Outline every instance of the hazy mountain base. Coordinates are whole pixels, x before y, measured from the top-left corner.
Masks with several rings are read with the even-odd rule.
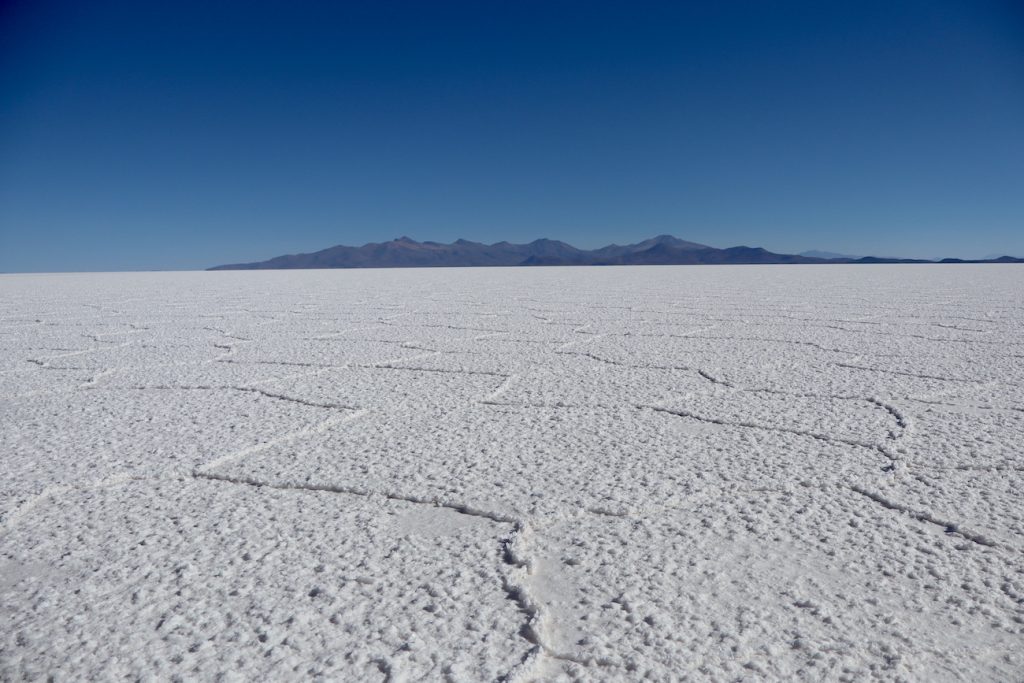
[[[217,266],[209,270],[435,267],[577,265],[656,265],[769,264],[880,263],[931,263],[924,260],[865,257],[824,258],[808,255],[777,254],[758,247],[742,246],[720,249],[679,239],[669,235],[663,235],[630,245],[610,245],[596,250],[582,250],[560,241],[541,239],[520,245],[503,242],[488,245],[460,239],[450,244],[417,241],[404,237],[382,243],[369,243],[361,247],[337,246],[313,253],[282,256],[261,262]],[[988,261],[966,261],[947,259],[943,262],[1022,262],[1009,256]]]

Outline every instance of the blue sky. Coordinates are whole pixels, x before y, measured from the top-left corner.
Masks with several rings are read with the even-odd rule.
[[[977,257],[995,253],[1024,254],[1024,7],[1018,2],[872,2],[441,2],[60,2],[15,0],[0,8],[0,271],[197,268],[408,235],[416,239],[500,241],[551,237],[587,248],[665,233],[720,247],[744,244],[785,252],[820,249],[856,254]]]

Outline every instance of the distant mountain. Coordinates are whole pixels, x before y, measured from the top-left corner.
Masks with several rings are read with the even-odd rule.
[[[855,260],[862,257],[832,252],[815,250],[807,250],[798,254],[805,257],[824,259],[844,259]]]
[[[687,241],[668,235],[661,235],[632,245],[610,245],[594,250],[582,250],[557,240],[539,239],[527,244],[514,244],[504,241],[489,245],[460,239],[450,244],[417,241],[404,237],[381,243],[369,243],[359,247],[339,245],[311,253],[280,256],[260,262],[216,266],[209,270],[373,268],[494,266],[593,265],[687,265],[710,264],[817,264],[840,263],[933,263],[929,261],[909,259],[834,257],[809,256],[812,252],[796,255],[773,253],[759,247],[740,246],[722,249]],[[1024,260],[1005,256],[997,259],[973,261],[943,258],[942,263],[1020,263]]]
[[[945,258],[938,261],[938,263],[1020,263],[1024,263],[1024,258],[1013,257],[1004,255],[995,258],[975,260],[968,260],[953,258]]]
[[[339,245],[312,253],[280,256],[263,262],[218,266],[212,270],[235,269],[297,269],[320,268],[413,267],[474,266],[519,266],[532,257],[562,263],[586,262],[586,253],[562,242],[541,238],[523,246],[504,242],[488,245],[460,239],[450,244],[431,242],[418,242],[407,237],[402,237],[384,243],[370,243],[357,247]]]
[[[664,249],[672,249],[682,251],[709,249],[707,245],[700,244],[683,240],[670,235],[661,235],[635,244],[622,246],[613,244],[590,252],[592,258],[609,261],[627,257],[633,254],[642,253],[656,247]]]

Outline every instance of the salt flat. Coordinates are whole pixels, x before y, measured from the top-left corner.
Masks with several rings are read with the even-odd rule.
[[[1024,267],[939,265],[471,269],[38,275],[0,276],[0,613],[0,679],[116,678],[424,680],[1023,680],[1024,660]]]

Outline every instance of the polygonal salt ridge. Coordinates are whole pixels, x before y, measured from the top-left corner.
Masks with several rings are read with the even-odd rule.
[[[193,362],[212,362],[231,357],[235,345],[215,341],[191,338],[187,340],[170,343],[165,340],[143,340],[135,339],[110,345],[103,345],[75,352],[36,357],[28,360],[44,368],[97,370],[123,368],[157,368]]]
[[[320,368],[300,367],[281,365],[263,365],[255,366],[229,362],[212,362],[208,360],[181,360],[177,362],[156,365],[124,366],[109,369],[101,374],[97,373],[87,388],[116,390],[127,389],[140,389],[154,387],[193,387],[200,386],[228,388],[233,387],[266,387],[270,390],[269,385],[283,378],[297,377],[326,371]]]
[[[5,489],[18,500],[44,495],[48,487],[100,481],[115,475],[158,475],[187,473],[199,465],[265,449],[276,443],[304,437],[352,417],[357,411],[314,405],[260,392],[217,388],[149,388],[138,390],[95,390],[36,396],[7,408],[7,419],[0,423],[0,440],[7,449]]]
[[[631,407],[638,403],[655,403],[674,400],[691,393],[706,391],[707,380],[688,368],[657,367],[653,368],[627,367],[613,363],[597,362],[585,354],[565,353],[557,363],[524,367],[510,377],[500,389],[484,400],[488,403],[498,405],[564,408],[592,406],[614,409]]]
[[[560,651],[551,641],[551,620],[530,592],[531,578],[537,571],[537,564],[525,554],[533,535],[529,523],[512,515],[451,501],[448,497],[401,493],[390,490],[369,490],[356,486],[312,484],[308,482],[270,481],[218,473],[215,467],[194,473],[196,478],[277,490],[342,494],[407,502],[450,511],[460,516],[490,521],[511,526],[511,531],[501,542],[501,558],[506,567],[501,586],[509,598],[515,601],[527,619],[517,633],[533,646],[498,680],[524,680],[531,677],[549,660],[583,664],[591,662]],[[404,524],[399,526],[405,533],[420,526]],[[392,665],[388,663],[387,672],[392,673]],[[435,598],[437,592],[429,591]]]
[[[327,342],[338,341],[376,341],[392,344],[413,344],[427,346],[438,345],[451,346],[455,349],[470,350],[474,342],[504,335],[509,333],[509,329],[491,317],[480,317],[461,321],[453,320],[449,315],[438,318],[416,321],[403,319],[394,321],[374,321],[369,323],[335,330],[315,336],[311,339]]]
[[[627,677],[639,671],[657,675],[753,669],[772,676],[788,676],[818,665],[822,674],[844,666],[867,671],[887,665],[883,652],[896,649],[907,655],[892,673],[916,676],[969,662],[978,671],[1009,673],[1013,665],[979,655],[987,646],[1005,651],[1017,637],[1005,618],[1000,625],[979,613],[966,618],[976,646],[965,650],[956,642],[965,632],[949,628],[950,621],[963,624],[964,600],[1008,617],[1017,609],[1008,595],[992,604],[985,595],[983,575],[996,582],[1014,560],[940,530],[839,488],[738,492],[730,498],[705,499],[686,511],[638,518],[579,518],[545,527],[532,545],[535,562],[541,567],[532,580],[534,596],[555,622],[565,625],[556,644],[572,650],[573,660],[600,662]],[[949,581],[966,580],[967,595],[929,577],[943,575]],[[972,548],[945,555],[929,548],[960,547],[964,543]],[[829,655],[835,643],[843,643],[839,662]],[[869,595],[862,592],[866,581],[872,588]],[[900,627],[890,628],[894,614]]]
[[[133,341],[125,341],[114,344],[103,344],[69,351],[33,353],[23,360],[44,369],[67,370],[88,370],[111,366],[115,363],[113,359],[121,358],[127,354],[126,349],[132,345]]]
[[[237,346],[232,354],[222,360],[236,363],[257,365],[272,364],[326,368],[387,363],[423,357],[437,353],[414,347],[406,347],[379,341],[355,341],[337,340],[327,341],[289,338],[286,342],[268,347],[264,344],[248,344]]]
[[[411,510],[407,502],[314,491],[283,491],[199,480],[190,482],[139,482],[107,490],[70,492],[58,505],[43,506],[0,541],[3,554],[24,569],[47,559],[48,571],[17,582],[4,605],[12,627],[0,641],[3,677],[23,677],[62,666],[101,678],[187,671],[206,678],[232,671],[255,677],[290,677],[312,673],[329,677],[368,678],[384,667],[397,676],[434,678],[448,675],[460,680],[495,680],[518,665],[535,646],[518,635],[524,616],[502,587],[503,568],[495,553],[504,529],[490,524],[442,536],[396,535],[392,519]],[[54,660],[54,652],[72,653],[73,659]],[[89,621],[63,618],[88,611]],[[107,634],[102,640],[88,636],[98,629]],[[72,581],[77,590],[55,590]],[[23,591],[36,597],[20,600]]]
[[[802,481],[832,481],[849,476],[876,476],[892,462],[873,449],[763,430],[689,431],[677,417],[640,409],[565,408],[549,415],[547,408],[473,405],[455,411],[442,405],[401,416],[374,411],[301,439],[283,442],[226,463],[214,471],[233,478],[255,478],[266,483],[303,482],[318,486],[362,486],[366,491],[419,492],[433,496],[447,496],[484,508],[514,510],[518,516],[552,514],[564,509],[647,510],[671,504],[679,495],[727,480],[750,487],[791,485]],[[755,459],[738,460],[729,453],[759,453]],[[642,444],[644,457],[636,457],[638,444]]]
[[[397,408],[401,403],[408,410],[424,403],[444,403],[455,404],[477,400],[490,394],[507,379],[499,373],[470,370],[449,370],[387,364],[374,364],[325,367],[269,363],[263,364],[196,362],[146,368],[122,368],[96,376],[89,385],[98,388],[140,390],[175,389],[247,391],[321,407],[353,409],[364,407]]]
[[[924,392],[909,396],[910,404],[916,410],[921,410],[925,407],[931,405],[946,407],[954,411],[970,412],[991,410],[995,411],[1024,412],[1024,384],[1009,384],[1001,382],[988,382],[984,383],[947,383],[939,390],[932,392]]]
[[[711,323],[706,319],[655,331],[645,327],[627,333],[595,335],[594,346],[614,357],[620,354],[643,361],[650,354],[666,354],[666,358],[684,358],[688,356],[708,354],[713,355],[744,356],[763,354],[767,351],[783,352],[787,350],[814,357],[839,359],[850,356],[856,350],[844,347],[842,335],[821,335],[801,327],[767,327],[755,324],[729,325],[719,322]]]
[[[937,524],[944,524],[949,534],[965,533],[976,541],[987,542],[1010,553],[1024,553],[1024,514],[1015,503],[1024,482],[1024,467],[983,469],[971,467],[966,468],[911,464],[909,475],[897,481],[878,480],[869,491],[895,508],[905,510],[908,514],[932,519]]]
[[[0,331],[0,349],[6,351],[33,351],[35,356],[44,357],[58,357],[64,354],[80,353],[105,348],[123,347],[129,342],[136,344],[142,344],[149,341],[150,332],[148,328],[131,324],[122,326],[109,326],[86,324],[76,324],[53,321],[25,327],[23,329]]]
[[[735,390],[711,395],[692,394],[651,408],[683,417],[725,427],[758,429],[796,434],[822,440],[884,450],[895,459],[891,451],[907,432],[909,423],[904,412],[891,403],[874,397],[811,395],[770,391]]]
[[[1016,353],[1003,353],[1003,344],[998,344],[996,350],[985,353],[983,363],[971,361],[978,355],[978,349],[966,349],[960,357],[938,356],[930,357],[908,356],[864,359],[860,361],[835,363],[839,367],[861,372],[890,377],[932,380],[954,384],[979,385],[990,383],[1017,385],[1024,384],[1024,373]]]
[[[1024,410],[990,408],[971,405],[954,405],[940,402],[906,402],[908,413],[916,426],[915,431],[903,446],[907,462],[917,467],[941,469],[1024,471],[1024,463],[1020,459],[1020,442],[1024,427]]]
[[[953,502],[958,491],[976,481],[956,471],[949,476],[923,459],[902,463],[899,473],[879,473],[883,455],[852,443],[742,425],[721,425],[643,409],[612,409],[524,408],[470,403],[466,411],[490,411],[468,419],[445,400],[421,411],[422,421],[407,421],[419,408],[403,404],[399,415],[387,405],[380,408],[382,422],[370,420],[367,435],[381,434],[384,445],[399,444],[398,458],[377,457],[374,448],[356,453],[334,447],[333,435],[358,426],[362,417],[349,424],[332,424],[333,416],[311,428],[289,432],[295,440],[257,451],[246,448],[229,452],[217,470],[272,463],[280,475],[304,474],[303,485],[311,478],[293,462],[314,451],[321,483],[336,475],[348,477],[351,485],[383,490],[398,481],[414,495],[428,490],[458,506],[476,496],[475,505],[488,510],[499,506],[483,497],[497,493],[502,505],[515,506],[538,517],[575,525],[576,539],[585,541],[589,535],[600,536],[590,519],[631,525],[647,553],[638,564],[626,561],[616,536],[599,547],[618,551],[600,553],[614,560],[598,574],[599,586],[619,588],[601,606],[617,616],[659,595],[657,585],[650,587],[641,579],[643,566],[664,566],[680,557],[722,557],[725,569],[709,567],[710,575],[726,577],[712,600],[690,611],[692,621],[680,627],[669,624],[677,633],[709,634],[694,647],[676,647],[678,651],[699,652],[706,643],[726,644],[703,660],[715,662],[715,668],[704,675],[741,676],[755,670],[765,677],[790,677],[809,672],[865,671],[865,662],[879,652],[884,656],[872,673],[925,679],[966,671],[999,680],[1013,680],[1023,663],[1013,659],[1014,643],[999,630],[1011,622],[1002,606],[1019,594],[1009,569],[999,574],[1013,548],[998,531],[1014,529],[1013,507],[997,485],[974,487],[964,493],[964,508]],[[535,327],[521,327],[524,333],[557,331],[555,351],[579,351],[600,356],[604,342],[618,332],[625,338],[631,324],[644,331],[647,319],[656,319],[669,310],[710,313],[702,322],[720,325],[712,334],[760,337],[772,326],[747,324],[754,320],[779,320],[771,335],[786,342],[731,341],[710,339],[673,345],[642,337],[633,342],[635,356],[607,357],[616,362],[686,363],[707,386],[704,393],[722,400],[733,391],[769,389],[780,395],[876,397],[903,412],[912,427],[920,428],[913,404],[909,408],[903,398],[914,391],[940,391],[959,386],[1000,391],[1006,382],[964,383],[952,375],[925,376],[921,371],[879,372],[877,368],[842,367],[838,363],[853,365],[844,353],[788,341],[809,341],[842,349],[859,344],[868,351],[860,361],[865,363],[910,349],[925,360],[941,354],[969,358],[975,364],[999,363],[998,356],[1013,347],[1000,351],[997,344],[934,341],[920,335],[976,335],[968,330],[926,331],[916,323],[901,326],[899,320],[940,317],[957,325],[973,310],[983,318],[998,317],[1006,330],[1020,329],[1019,306],[1014,304],[1019,281],[1012,278],[994,288],[985,283],[999,284],[1001,269],[988,270],[984,283],[964,289],[940,267],[935,270],[892,270],[904,278],[889,290],[900,296],[884,296],[886,281],[879,281],[875,270],[870,285],[863,282],[864,271],[830,269],[826,278],[814,270],[774,269],[669,269],[631,270],[625,281],[611,270],[573,272],[570,277],[546,271],[529,271],[527,277],[496,286],[493,272],[454,272],[438,280],[435,273],[305,273],[267,288],[265,274],[241,275],[226,286],[213,287],[198,274],[134,276],[132,296],[123,296],[123,276],[92,276],[90,288],[79,286],[58,297],[35,301],[32,306],[58,310],[46,301],[102,296],[106,302],[91,310],[106,317],[113,306],[138,320],[154,321],[168,329],[203,318],[222,329],[203,334],[218,354],[214,361],[229,365],[237,352],[252,344],[227,335],[251,337],[267,348],[290,345],[290,340],[336,329],[334,321],[352,323],[376,309],[382,322],[399,322],[415,309],[435,318],[437,325],[461,326],[466,322],[449,313],[475,298],[494,309],[510,304],[536,307]],[[452,370],[457,377],[469,370],[493,371],[498,390],[511,388],[514,379],[505,378],[538,363],[556,373],[574,359],[548,350],[551,345],[510,339],[499,353],[499,335],[473,341],[479,345],[461,354],[444,353],[412,360],[408,372],[431,377],[434,369]],[[599,637],[558,653],[558,666],[590,678],[662,671],[656,639],[603,641]],[[762,610],[771,635],[779,633],[778,622],[797,623],[802,637],[783,643],[780,651],[765,654],[782,668],[772,669],[752,655],[717,615],[724,613],[722,605],[754,605],[780,595],[795,612]],[[837,621],[837,613],[866,632],[883,634],[867,656],[849,644],[861,641],[825,627],[806,628],[801,615],[824,624]],[[391,651],[366,644],[350,653],[372,675],[403,672],[387,658]],[[534,649],[503,675],[540,676],[548,671]],[[155,344],[165,344],[170,363],[194,360],[192,347],[174,345],[175,333],[154,335]],[[513,438],[518,452],[488,445],[452,427],[461,421],[463,427],[497,439]],[[294,364],[250,362],[254,373],[278,367],[316,374],[321,367],[298,360]],[[406,440],[395,441],[386,421],[428,437],[422,448]],[[759,612],[737,614],[737,633],[757,636]],[[936,650],[908,648],[885,640],[891,631],[911,634],[911,642],[932,643]],[[896,618],[882,625],[863,620],[855,608],[859,603]],[[777,577],[769,569],[788,566],[822,568],[821,572]],[[795,648],[809,655],[799,669],[788,668],[786,653]],[[853,330],[873,326],[882,328],[873,343],[851,334]],[[814,505],[785,505],[783,495],[798,500],[802,490],[813,496]],[[646,526],[662,519],[682,520],[662,533]],[[861,580],[835,588],[826,582],[835,576],[851,576]],[[297,500],[326,495],[336,502],[341,494],[294,491]],[[970,594],[967,600],[938,590],[958,584]],[[952,443],[974,438],[969,431],[954,430],[947,434]],[[100,376],[108,367],[89,372],[96,386],[118,375]],[[914,614],[951,619],[948,624],[940,620],[906,623]],[[355,605],[378,604],[367,596],[352,594],[348,601]],[[1000,652],[998,660],[977,661],[977,651]],[[613,433],[606,442],[570,432]],[[835,598],[841,595],[855,606],[837,611]],[[336,540],[327,532],[315,541],[336,548]],[[543,540],[547,532],[534,518],[535,536]],[[751,601],[740,594],[746,585],[756,591]],[[921,597],[908,601],[900,583]],[[454,676],[478,680],[461,669],[453,668]],[[857,559],[841,565],[827,563],[853,555]],[[526,552],[525,557],[531,567],[544,564]],[[529,450],[530,438],[550,447]],[[749,568],[760,568],[766,553],[769,570],[751,572]],[[1000,586],[1005,598],[991,595],[991,586]],[[561,629],[574,623],[545,620]],[[728,504],[738,497],[749,502],[737,507]],[[951,621],[962,618],[961,611],[968,615],[966,626]],[[691,538],[690,547],[679,548],[681,538]],[[981,515],[987,505],[1001,514]],[[321,527],[315,510],[309,516],[315,526]],[[612,661],[625,663],[622,670],[607,666]],[[261,458],[273,451],[278,457],[276,462]],[[975,623],[980,614],[995,625]],[[468,455],[459,450],[460,443],[474,449]],[[550,285],[556,275],[562,285],[555,290]],[[94,395],[83,390],[82,401],[91,401]],[[939,609],[932,609],[932,601],[946,600]],[[683,588],[678,594],[706,595]],[[978,541],[990,539],[998,544],[993,548]],[[776,556],[763,550],[765,544],[777,550]],[[758,576],[766,573],[775,580],[759,581]],[[937,300],[959,303],[935,307]],[[757,300],[749,298],[755,280]],[[709,619],[716,619],[713,630],[706,630]],[[594,359],[594,367],[613,366]],[[87,487],[75,486],[72,493],[85,492]],[[955,633],[956,643],[941,640]],[[554,590],[554,598],[572,592]],[[553,571],[551,585],[562,577]],[[261,400],[288,401],[263,395]],[[961,653],[955,661],[944,653]],[[294,660],[309,662],[301,652]],[[560,468],[541,461],[560,461]],[[653,614],[651,627],[662,622]],[[526,428],[530,421],[546,425]],[[30,521],[32,516],[22,516],[18,523]],[[439,455],[433,446],[447,447]],[[713,346],[728,353],[711,353]],[[196,394],[212,390],[195,387]],[[287,553],[291,539],[281,545]],[[390,560],[402,561],[397,551]],[[40,366],[38,372],[56,373]],[[729,551],[738,542],[741,551]],[[977,571],[971,562],[985,565]],[[789,553],[787,542],[798,549]],[[145,514],[145,506],[132,507]],[[536,477],[523,476],[532,469]],[[781,594],[779,586],[793,594]],[[499,651],[504,642],[493,643]],[[453,483],[464,488],[452,491]]]
[[[984,333],[957,334],[941,329],[876,321],[846,321],[833,323],[825,321],[799,321],[783,324],[753,323],[719,323],[712,331],[678,336],[692,340],[695,350],[701,348],[702,342],[715,342],[726,349],[769,348],[774,345],[792,345],[810,353],[817,351],[832,354],[871,357],[942,357],[946,346],[963,344],[965,349],[973,347],[990,352],[998,350],[990,347],[1003,346],[1003,351],[1021,345],[1006,329],[992,328]]]
[[[503,407],[470,403],[457,409],[441,404],[425,405],[406,413],[371,412],[361,419],[318,434],[315,439],[282,444],[238,463],[237,472],[250,471],[264,478],[279,476],[293,481],[350,482],[381,482],[419,489],[459,492],[463,499],[503,500],[517,507],[532,505],[541,491],[553,492],[568,477],[585,491],[604,479],[603,471],[616,478],[631,468],[653,468],[656,464],[646,459],[629,464],[639,429],[652,447],[677,448],[678,437],[671,425],[654,415],[639,416],[634,408],[613,410],[589,409],[567,410],[548,416],[544,409]]]
[[[522,370],[544,365],[550,362],[550,348],[515,341],[508,345],[486,349],[478,347],[468,352],[423,352],[414,356],[398,358],[371,363],[360,363],[358,367],[370,367],[409,371],[441,373],[458,373],[504,377]]]
[[[819,395],[823,396],[876,398],[896,404],[916,395],[930,395],[943,392],[959,385],[944,380],[916,377],[881,375],[856,368],[841,367],[831,363],[766,363],[742,366],[728,362],[713,364],[709,361],[703,368],[720,383],[738,389],[810,396]]]
[[[53,370],[43,371],[26,365],[10,371],[0,371],[0,394],[4,397],[0,400],[1,404],[11,404],[14,400],[52,393],[69,392],[73,391],[94,377],[95,373],[84,370]]]
[[[315,402],[335,402],[390,412],[423,410],[427,405],[442,405],[456,407],[480,400],[495,391],[506,379],[503,375],[480,371],[445,371],[404,366],[398,364],[383,366],[363,366],[324,370],[326,371],[282,377],[257,386]]]

